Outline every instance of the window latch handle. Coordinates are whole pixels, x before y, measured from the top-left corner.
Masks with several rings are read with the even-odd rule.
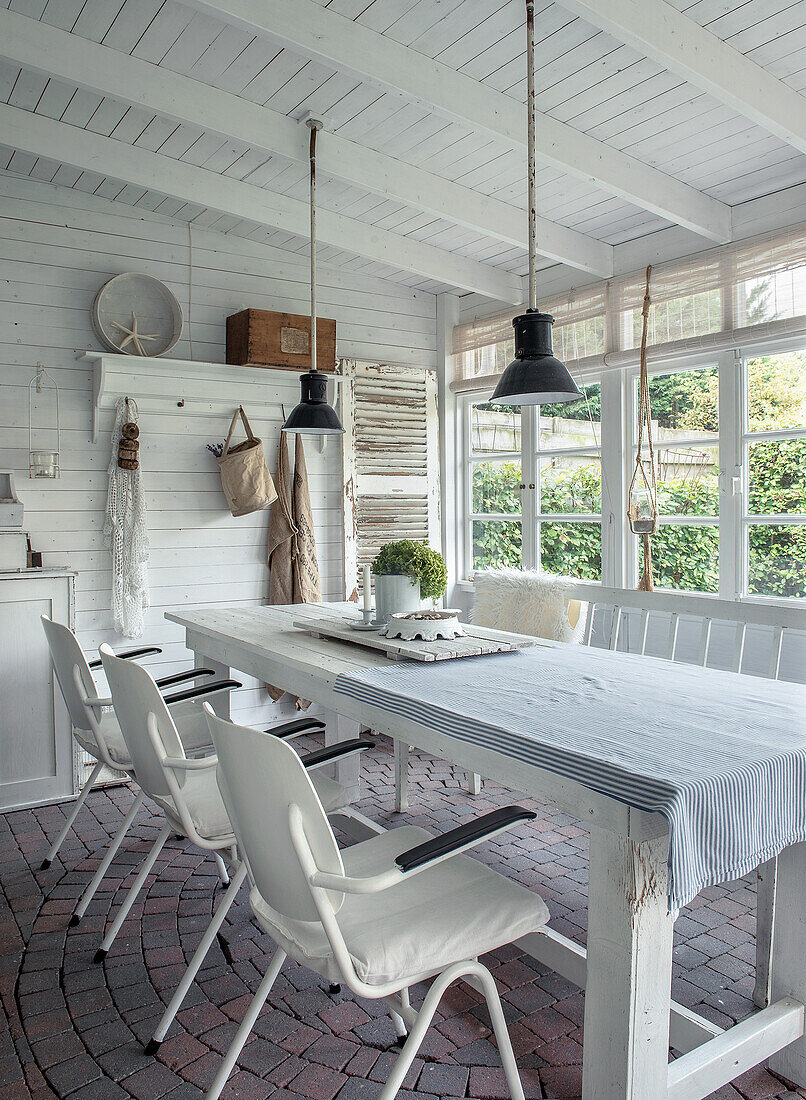
[[[743,478],[741,469],[737,469],[732,474],[725,470],[720,474],[720,485],[723,491],[730,495],[735,496],[741,494]]]

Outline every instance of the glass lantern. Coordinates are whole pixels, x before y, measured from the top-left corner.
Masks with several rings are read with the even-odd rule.
[[[631,530],[635,535],[652,534],[656,530],[657,520],[657,514],[654,496],[649,485],[633,484],[630,490],[629,499],[628,517]]]
[[[29,453],[29,477],[34,478],[59,478],[59,451],[34,450]]]
[[[37,364],[36,373],[29,383],[29,478],[34,479],[47,478],[51,479],[60,478],[60,403],[58,386],[55,381],[47,372],[42,363]],[[33,403],[34,386],[37,394],[42,394],[49,383],[55,391],[55,427],[38,429],[38,434],[56,431],[56,449],[34,448]]]

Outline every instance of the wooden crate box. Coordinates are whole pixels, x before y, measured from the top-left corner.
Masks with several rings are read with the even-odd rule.
[[[248,309],[227,317],[226,332],[226,360],[228,364],[247,366],[282,368],[301,371],[311,369],[310,343],[311,321],[309,316],[253,309]],[[334,373],[336,365],[336,319],[317,318],[317,366],[320,371]]]

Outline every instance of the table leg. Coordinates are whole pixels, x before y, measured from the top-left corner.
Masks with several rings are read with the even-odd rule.
[[[773,922],[776,896],[777,858],[774,858],[759,866],[757,870],[756,944],[756,980],[753,999],[757,1007],[764,1008],[770,1003],[770,972],[772,952]]]
[[[408,744],[398,739],[393,739],[394,763],[395,799],[395,811],[401,813],[408,811],[408,761],[410,748]]]
[[[583,1100],[664,1100],[667,1094],[667,1078],[673,922],[667,911],[667,865],[668,835],[642,843],[595,827],[591,831],[587,982],[585,1000],[583,1071]]]
[[[771,984],[771,1004],[786,996],[806,1004],[806,907],[803,902],[806,895],[806,842],[787,847],[778,857],[775,905],[773,917]],[[806,1034],[774,1055],[769,1062],[770,1068],[801,1087],[806,1087]]]
[[[359,737],[361,727],[358,722],[340,715],[333,711],[324,709],[321,716],[326,724],[325,743],[328,747],[341,741]],[[361,754],[336,763],[327,769],[328,773],[350,792],[354,801],[359,798]]]
[[[213,679],[217,681],[232,678],[238,679],[237,674],[233,677],[230,667],[206,656],[202,652],[194,651],[194,665],[212,669],[214,673]],[[210,696],[208,700],[212,708],[219,717],[229,720],[231,716],[230,699],[232,694],[228,691],[223,691],[214,695]],[[202,683],[208,683],[205,679]]]

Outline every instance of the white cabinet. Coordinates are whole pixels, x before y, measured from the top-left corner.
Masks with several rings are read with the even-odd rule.
[[[70,720],[53,673],[40,615],[44,613],[73,627],[75,597],[75,574],[62,570],[32,570],[20,572],[0,572],[0,811],[71,797],[74,792],[73,742]]]

